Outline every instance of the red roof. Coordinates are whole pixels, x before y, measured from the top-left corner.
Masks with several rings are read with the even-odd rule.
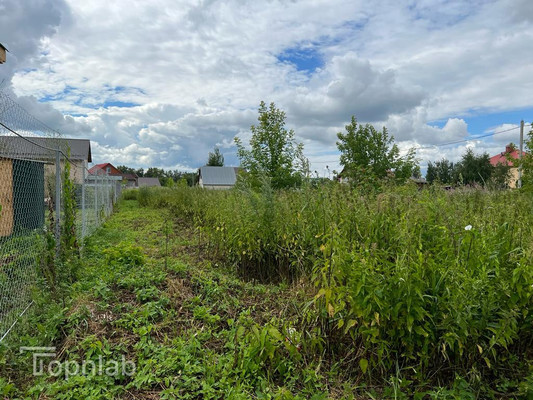
[[[515,159],[515,160],[519,159],[520,150],[516,149],[512,144],[506,146],[505,152],[503,152],[490,158],[490,163],[494,166],[499,164],[503,164],[508,166],[512,166],[513,162],[507,158]],[[523,156],[527,152],[522,152]]]
[[[115,167],[110,163],[104,163],[100,164],[97,164],[92,167],[89,169],[89,173],[94,174],[101,174],[113,176],[123,176],[122,172]],[[108,174],[107,171],[107,167],[110,167],[110,171]]]

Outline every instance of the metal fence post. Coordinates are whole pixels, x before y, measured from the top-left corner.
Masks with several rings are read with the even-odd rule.
[[[95,202],[94,200],[95,208],[95,225],[99,224],[98,223],[98,182],[97,180],[98,176],[96,175],[97,176],[92,176],[94,177],[93,182],[94,186]]]
[[[105,205],[106,207],[105,200],[105,193],[104,180],[104,176],[102,176],[101,181],[102,188],[101,193],[101,207],[103,212],[105,212]]]
[[[61,234],[60,229],[61,199],[61,178],[60,151],[56,149],[56,201],[55,205],[56,221],[56,256],[59,256],[60,248],[60,236]]]
[[[84,167],[82,170],[82,194],[81,192],[82,199],[81,203],[82,225],[82,231],[81,235],[82,239],[84,239],[86,235],[86,217],[87,219],[86,212],[85,196],[86,188],[85,189],[86,181],[86,171]]]

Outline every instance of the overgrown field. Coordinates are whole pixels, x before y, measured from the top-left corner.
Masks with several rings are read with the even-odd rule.
[[[374,398],[513,398],[533,396],[533,231],[533,198],[525,193],[470,190],[447,192],[436,189],[420,191],[413,187],[390,188],[378,194],[363,194],[342,185],[278,192],[265,188],[259,193],[243,188],[225,192],[185,188],[149,189],[125,195],[138,200],[123,200],[116,214],[87,241],[76,283],[57,299],[38,291],[36,309],[0,349],[0,395],[10,398],[98,399],[103,398],[279,399]],[[136,363],[136,374],[52,376],[31,377],[32,354],[18,354],[18,346],[56,346],[60,363],[125,359]]]

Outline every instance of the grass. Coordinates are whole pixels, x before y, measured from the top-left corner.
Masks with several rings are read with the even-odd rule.
[[[102,399],[122,398],[261,399],[496,398],[530,396],[533,379],[531,371],[531,222],[532,200],[518,193],[467,192],[452,194],[404,189],[366,197],[339,187],[287,193],[209,192],[181,188],[169,190],[138,191],[136,200],[123,200],[114,215],[86,243],[77,281],[59,303],[40,292],[32,313],[0,349],[0,394],[7,398]],[[135,375],[51,377],[31,377],[31,354],[18,355],[18,346],[56,346],[60,362],[130,359],[137,367]]]

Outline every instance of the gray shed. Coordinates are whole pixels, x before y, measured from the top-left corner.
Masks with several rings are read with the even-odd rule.
[[[199,186],[203,188],[218,189],[228,189],[234,186],[236,182],[237,178],[238,168],[234,167],[205,166],[204,166],[199,169]]]
[[[160,178],[152,177],[139,177],[138,180],[138,187],[157,187],[161,186],[159,179]]]

